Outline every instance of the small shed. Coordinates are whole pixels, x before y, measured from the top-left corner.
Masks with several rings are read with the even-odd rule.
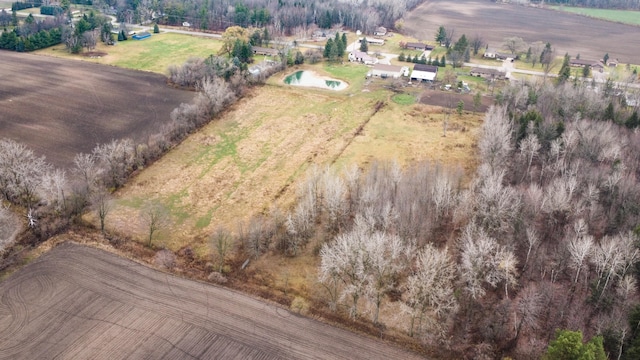
[[[132,37],[132,39],[137,40],[143,40],[147,38],[151,37],[151,33],[147,32],[148,31],[145,31],[134,34]]]
[[[374,31],[374,35],[377,36],[385,36],[387,33],[387,29],[385,27],[381,26]]]
[[[416,64],[413,69],[411,73],[411,81],[434,81],[437,75],[438,67],[430,65]]]
[[[255,46],[251,48],[254,55],[259,55],[274,56],[278,56],[278,52],[276,49],[260,47]]]

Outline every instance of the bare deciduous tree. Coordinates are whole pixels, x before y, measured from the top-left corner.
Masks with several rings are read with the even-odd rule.
[[[66,174],[64,170],[54,169],[43,174],[40,189],[41,198],[45,199],[49,205],[51,205],[60,210],[66,207],[66,200],[65,191],[67,187]]]
[[[508,37],[503,39],[503,46],[509,50],[512,54],[517,54],[522,51],[525,47],[525,43],[523,39],[519,37]]]
[[[91,194],[90,198],[91,206],[97,215],[100,222],[100,229],[103,234],[105,231],[105,221],[107,216],[111,210],[113,205],[112,201],[112,197],[108,190],[101,187],[95,191]],[[152,243],[149,241],[149,245]]]
[[[2,252],[14,239],[18,232],[21,228],[20,222],[18,218],[9,208],[4,206],[5,205],[0,204],[0,252]]]
[[[413,247],[404,245],[402,240],[398,236],[389,235],[379,232],[374,232],[364,242],[366,251],[365,268],[368,270],[366,275],[367,279],[366,295],[369,300],[374,306],[373,322],[377,324],[379,317],[379,312],[383,296],[395,287],[395,281],[398,276],[404,269],[408,261],[408,256],[412,251]]]
[[[90,194],[91,190],[96,186],[98,179],[102,169],[98,167],[95,154],[91,154],[79,153],[74,158],[74,167],[73,172],[78,175],[83,183],[85,190],[86,194]]]
[[[101,168],[105,169],[105,177],[103,180],[106,187],[117,187],[121,186],[135,161],[134,154],[134,149],[133,142],[129,139],[122,139],[120,140],[114,140],[109,143],[96,146],[93,151],[93,154],[98,161]]]
[[[570,267],[576,270],[576,274],[573,282],[577,283],[581,269],[588,258],[590,256],[593,244],[593,237],[588,234],[588,228],[583,219],[579,219],[574,225],[574,235],[568,240],[567,247],[571,256],[571,260]]]
[[[485,283],[494,288],[503,280],[505,284],[505,294],[509,285],[515,285],[517,270],[516,268],[517,262],[512,252],[499,245],[496,240],[487,235],[482,229],[471,224],[464,231],[461,240],[461,276],[466,285],[466,289],[474,299],[482,297],[486,294]]]
[[[341,223],[346,215],[347,208],[346,205],[346,198],[347,188],[343,180],[339,176],[333,175],[328,169],[326,169],[322,178],[322,190],[324,207],[328,217],[327,226],[330,232],[335,234],[339,230]]]
[[[444,320],[449,314],[455,312],[457,308],[457,301],[454,295],[455,264],[447,253],[447,249],[437,250],[432,244],[428,244],[417,254],[414,273],[409,276],[405,285],[405,293],[404,306],[411,318],[409,329],[410,336],[413,336],[417,319],[418,323],[417,333],[421,333],[423,329],[429,333],[433,333],[438,337],[444,336],[445,329]]]
[[[168,227],[171,222],[171,217],[169,211],[164,205],[157,201],[151,201],[145,205],[141,211],[140,216],[143,223],[147,230],[148,237],[147,246],[151,247],[154,236],[160,231]]]
[[[512,132],[513,134],[512,124],[506,113],[506,109],[501,107],[491,107],[487,112],[482,129],[481,137],[479,143],[480,154],[482,159],[489,165],[492,171],[505,167],[508,162],[506,160],[510,155],[513,148],[512,139]]]
[[[210,246],[215,252],[215,257],[217,262],[218,272],[222,273],[226,258],[233,244],[233,239],[229,231],[226,228],[220,227],[215,230],[215,231],[210,237]]]
[[[478,54],[480,48],[481,48],[485,45],[485,41],[481,35],[476,33],[472,39],[470,43],[471,46],[473,50],[473,54],[476,55]]]
[[[8,201],[24,205],[30,207],[36,202],[38,193],[41,188],[44,175],[50,170],[51,166],[46,162],[44,157],[37,157],[33,152],[24,145],[12,140],[2,139],[0,142],[0,190]]]
[[[520,151],[521,155],[525,158],[527,162],[527,166],[526,170],[523,174],[521,182],[525,178],[529,173],[533,159],[537,157],[539,152],[541,148],[541,144],[538,140],[538,138],[534,133],[530,133],[527,137],[520,142]]]

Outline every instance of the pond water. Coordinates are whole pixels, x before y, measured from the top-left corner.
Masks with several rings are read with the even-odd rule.
[[[332,90],[336,90],[336,91],[345,89],[348,85],[342,81],[320,76],[312,71],[306,71],[300,70],[285,77],[284,82],[290,85],[298,86],[315,87]]]

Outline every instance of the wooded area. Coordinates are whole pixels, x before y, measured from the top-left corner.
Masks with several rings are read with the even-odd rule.
[[[222,30],[233,25],[248,27],[262,27],[268,24],[277,35],[294,33],[296,29],[308,30],[313,27],[326,29],[336,25],[340,25],[367,33],[371,33],[379,26],[393,27],[395,21],[425,0],[384,0],[349,2],[337,0],[281,0],[276,2],[267,0],[231,1],[232,0],[212,1],[193,0],[188,2],[168,0],[158,1],[130,1],[104,0],[103,4],[107,6],[116,6],[118,10],[118,20],[130,23],[158,18],[162,23],[180,26],[186,22],[197,29]]]

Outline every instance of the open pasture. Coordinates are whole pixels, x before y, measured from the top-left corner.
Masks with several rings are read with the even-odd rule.
[[[373,160],[396,160],[403,164],[413,161],[433,160],[471,169],[474,165],[475,130],[480,123],[480,116],[472,114],[452,118],[448,137],[442,137],[442,109],[419,104],[407,105],[396,104],[392,99],[394,92],[385,89],[392,81],[375,81],[370,84],[364,83],[368,67],[349,64],[324,66],[320,65],[302,67],[349,83],[349,87],[341,91],[306,89],[283,84],[283,79],[289,72],[273,76],[264,87],[255,89],[254,93],[236,104],[219,119],[204,127],[132,179],[117,193],[118,205],[107,218],[107,227],[143,239],[146,229],[135,220],[146,201],[157,200],[171,210],[174,223],[159,243],[175,250],[188,245],[208,251],[205,240],[219,226],[223,225],[234,231],[240,222],[257,213],[268,213],[275,204],[285,211],[293,201],[300,183],[309,167],[334,165],[337,171],[354,164],[364,167]],[[421,88],[406,88],[417,96]]]
[[[212,54],[217,54],[222,45],[221,41],[212,38],[173,33],[154,34],[149,38],[140,41],[131,39],[119,42],[115,45],[109,46],[99,42],[94,52],[106,54],[98,57],[90,57],[83,54],[69,54],[63,44],[36,51],[37,54],[50,55],[67,58],[79,59],[91,62],[138,70],[150,71],[167,75],[167,70],[170,65],[181,65],[190,57],[198,57],[205,58]]]
[[[165,77],[154,73],[135,71],[66,59],[3,51],[0,55],[0,78],[2,82],[0,89],[0,133],[2,137],[10,138],[23,143],[40,155],[45,155],[48,161],[58,166],[69,167],[78,152],[90,152],[97,144],[128,137],[136,141],[143,141],[151,134],[157,132],[162,124],[167,122],[171,111],[182,102],[188,102],[194,97],[192,92],[175,89],[167,86]]]
[[[0,283],[0,359],[270,359],[418,359],[416,355],[388,345],[379,340],[368,338],[297,315],[275,305],[262,302],[237,292],[159,272],[105,251],[65,242]]]
[[[552,6],[553,9],[572,13],[589,17],[601,19],[633,25],[640,26],[640,11],[609,9],[601,9],[565,6]]]
[[[624,63],[636,63],[640,55],[640,31],[638,27],[601,20],[553,10],[495,3],[490,1],[470,0],[428,0],[406,16],[404,20],[404,32],[419,39],[432,40],[439,26],[455,30],[454,41],[465,33],[468,39],[479,33],[491,47],[499,48],[506,37],[520,37],[529,43],[537,41],[550,42],[559,57],[567,53],[575,57],[579,53],[583,59],[600,59],[606,53]]]

